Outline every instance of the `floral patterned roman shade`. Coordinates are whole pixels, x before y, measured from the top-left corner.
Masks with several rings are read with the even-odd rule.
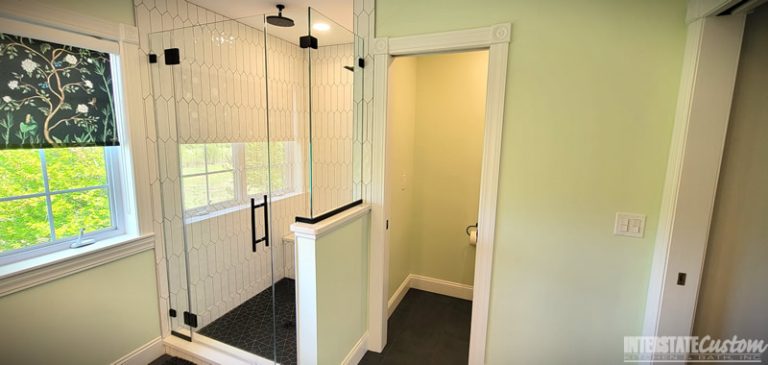
[[[119,145],[116,129],[110,60],[110,55],[106,53],[7,34],[0,33],[0,149],[99,146]]]

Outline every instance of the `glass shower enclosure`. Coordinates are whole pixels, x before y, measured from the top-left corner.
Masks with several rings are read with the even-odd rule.
[[[313,9],[306,8],[306,18],[296,19],[294,28],[281,28],[268,24],[264,15],[210,23],[149,34],[155,122],[146,127],[155,128],[162,216],[154,219],[161,223],[166,258],[170,326],[172,334],[193,342],[198,339],[213,340],[276,363],[296,364],[296,321],[294,248],[289,225],[298,220],[312,220],[338,208],[360,200],[362,169],[362,63],[362,39]]]

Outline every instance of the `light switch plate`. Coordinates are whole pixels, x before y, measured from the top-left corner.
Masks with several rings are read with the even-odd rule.
[[[642,214],[632,213],[617,212],[616,215],[614,229],[614,235],[618,235],[625,236],[642,238],[644,235],[646,216]]]

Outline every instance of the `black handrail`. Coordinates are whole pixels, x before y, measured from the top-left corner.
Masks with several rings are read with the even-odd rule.
[[[257,244],[261,242],[265,242],[265,247],[269,247],[269,220],[267,199],[267,195],[263,195],[263,202],[256,204],[255,202],[255,198],[251,198],[251,207],[252,249],[253,252],[257,252],[256,251]],[[264,225],[265,233],[263,237],[257,239],[256,223],[255,222],[256,209],[260,208],[263,207]]]

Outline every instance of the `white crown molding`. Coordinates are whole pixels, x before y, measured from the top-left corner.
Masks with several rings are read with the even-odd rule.
[[[28,0],[9,0],[0,2],[0,17],[13,19],[75,33],[112,41],[139,44],[138,28],[132,25],[122,24],[109,21],[89,16],[62,8]]]

